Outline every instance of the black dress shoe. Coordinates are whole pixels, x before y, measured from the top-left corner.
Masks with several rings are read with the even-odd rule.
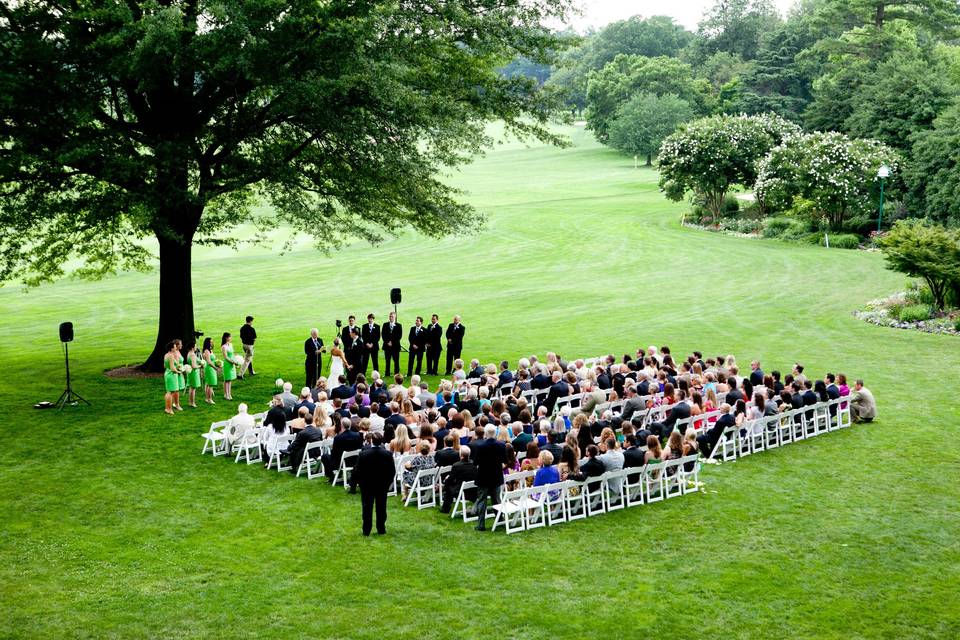
[[[481,532],[486,531],[486,530],[485,526],[479,525],[475,527],[475,530]]]
[[[377,535],[384,535],[386,534],[386,530],[381,530],[383,531],[377,531]]]

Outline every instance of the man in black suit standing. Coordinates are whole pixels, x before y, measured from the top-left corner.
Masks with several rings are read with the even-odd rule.
[[[356,383],[357,376],[361,373],[361,369],[364,351],[362,343],[360,342],[359,329],[355,326],[349,329],[350,340],[344,344],[344,351],[349,367],[347,372],[348,380],[352,385]]]
[[[443,332],[442,328],[439,324],[437,314],[432,314],[431,321],[427,328],[426,346],[427,366],[427,375],[438,375],[438,370],[440,355],[442,348],[442,342]]]
[[[322,353],[325,349],[321,338],[319,338],[318,330],[315,328],[310,330],[310,337],[304,342],[305,364],[306,382],[305,386],[310,388],[314,387],[318,376],[318,372],[322,371]]]
[[[495,505],[500,503],[500,492],[504,481],[503,466],[507,461],[505,444],[496,439],[497,427],[488,424],[484,429],[484,439],[474,443],[470,446],[472,458],[477,468],[477,476],[475,482],[478,489],[478,494],[476,504],[476,512],[478,516],[478,522],[475,528],[479,531],[486,531],[485,522],[488,501]]]
[[[411,327],[408,338],[409,345],[407,375],[408,377],[412,375],[414,360],[416,360],[416,373],[420,375],[424,352],[427,347],[428,334],[428,330],[423,327],[423,317],[417,316],[415,321],[415,325]],[[428,356],[427,374],[430,374],[430,360]]]
[[[402,326],[396,322],[396,314],[390,311],[388,322],[383,323],[380,331],[383,343],[383,348],[385,360],[385,377],[391,376],[391,361],[393,364],[393,368],[394,372],[400,372],[399,357],[401,348]]]
[[[449,324],[445,333],[447,345],[446,368],[445,375],[451,375],[453,361],[461,357],[462,347],[465,330],[464,326],[460,322],[460,316],[454,316],[453,322]]]
[[[366,374],[369,361],[372,359],[373,363],[373,370],[379,371],[380,328],[375,322],[375,317],[373,313],[367,315],[367,323],[361,329],[362,359],[360,373]]]
[[[387,495],[395,475],[395,465],[392,454],[382,447],[382,433],[372,433],[372,446],[360,452],[351,478],[360,489],[362,510],[362,534],[367,537],[371,534],[374,506],[376,507],[376,529],[379,536],[386,533],[385,525],[387,517]]]
[[[348,318],[348,325],[342,328],[341,333],[341,342],[345,347],[349,342],[352,330],[356,328],[359,332],[359,327],[356,326],[356,319],[354,315],[350,315]]]

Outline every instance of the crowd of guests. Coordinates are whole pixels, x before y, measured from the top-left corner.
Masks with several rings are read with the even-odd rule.
[[[294,471],[300,466],[308,443],[330,439],[330,452],[323,454],[325,473],[331,480],[344,453],[381,446],[396,458],[409,455],[402,468],[402,492],[410,491],[419,470],[451,466],[444,484],[441,510],[448,511],[463,482],[474,480],[480,529],[487,502],[497,503],[505,476],[518,471],[533,471],[528,483],[535,487],[565,480],[584,480],[614,470],[681,458],[698,452],[708,456],[727,427],[752,428],[756,419],[838,398],[849,397],[853,420],[871,421],[877,414],[873,396],[859,379],[851,390],[843,373],[828,373],[821,379],[810,379],[798,362],[786,376],[777,371],[765,372],[756,360],[742,374],[733,355],[705,359],[699,351],[675,361],[668,347],[652,347],[633,356],[608,356],[588,367],[583,360],[568,362],[550,352],[542,362],[537,357],[521,358],[515,370],[506,362],[483,366],[475,359],[462,377],[441,381],[434,391],[415,374],[408,379],[398,373],[389,380],[374,372],[369,380],[361,373],[352,384],[344,374],[336,380],[321,379],[295,394],[291,383],[285,383],[265,416],[264,454],[286,456]],[[237,437],[253,423],[243,406],[228,437]],[[523,391],[542,390],[540,400],[531,402]],[[559,398],[578,398],[554,412]],[[619,412],[600,404],[621,401]],[[278,445],[291,435],[295,436],[287,447]],[[353,474],[351,491],[359,479]]]

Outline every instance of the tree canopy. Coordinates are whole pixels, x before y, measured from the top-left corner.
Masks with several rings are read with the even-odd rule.
[[[312,0],[131,0],[121,3],[106,0],[38,0],[0,5],[0,280],[42,281],[61,276],[72,257],[82,260],[81,275],[93,276],[125,268],[145,268],[152,259],[141,239],[152,236],[159,242],[160,316],[156,347],[147,364],[158,368],[166,340],[191,337],[194,328],[190,258],[193,243],[232,243],[230,228],[251,221],[262,229],[286,223],[328,249],[354,237],[374,241],[407,225],[431,236],[474,227],[477,217],[437,175],[444,168],[466,162],[489,142],[483,128],[490,119],[502,119],[515,134],[560,142],[545,126],[556,103],[531,78],[502,76],[497,69],[519,56],[543,62],[564,43],[540,27],[544,19],[565,14],[569,1],[480,0],[466,4],[429,0],[415,3],[319,2]],[[252,203],[271,203],[274,216],[254,216]]]
[[[656,154],[664,139],[674,131],[680,124],[693,118],[693,110],[687,102],[674,94],[657,95],[649,93],[640,93],[619,108],[610,128],[610,146],[627,154],[645,156],[647,166],[652,165],[652,156]]]

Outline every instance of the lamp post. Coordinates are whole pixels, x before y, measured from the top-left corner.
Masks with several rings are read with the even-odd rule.
[[[877,230],[878,234],[881,230],[882,220],[884,208],[884,192],[885,180],[889,177],[891,168],[883,163],[878,170],[877,175],[880,180],[880,194],[879,213]]]

